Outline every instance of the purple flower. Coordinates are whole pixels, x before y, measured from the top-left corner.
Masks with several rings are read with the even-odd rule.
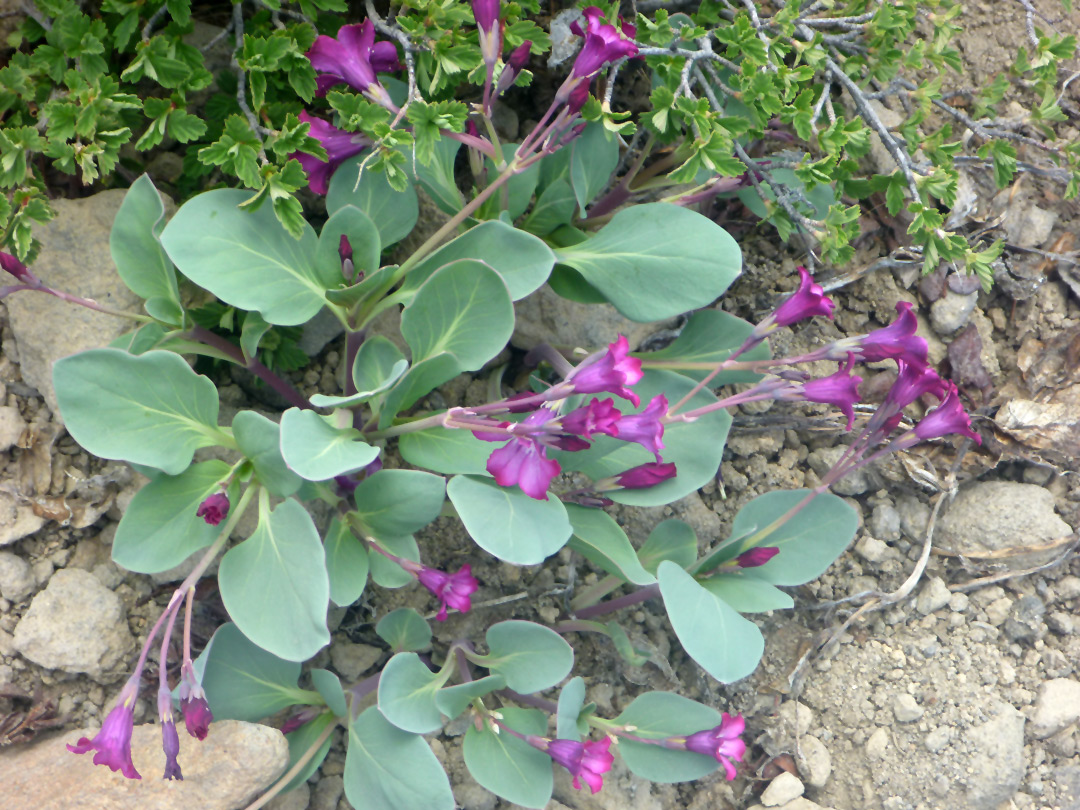
[[[573,778],[572,783],[574,788],[580,790],[582,780],[588,785],[592,794],[596,794],[603,786],[602,774],[610,771],[615,757],[609,751],[611,741],[609,737],[600,742],[591,741],[581,742],[565,739],[546,740],[546,748],[542,747],[555,762],[567,769]]]
[[[618,420],[616,437],[621,440],[638,443],[655,455],[657,462],[661,460],[660,451],[665,446],[662,441],[664,426],[661,419],[667,413],[668,403],[667,397],[661,394],[653,398],[645,409],[637,414],[625,415]]]
[[[464,613],[471,609],[470,595],[478,589],[478,582],[471,574],[471,565],[465,564],[457,573],[449,574],[442,571],[424,566],[416,575],[419,582],[440,600],[441,608],[435,619],[443,622],[447,617],[447,607],[452,608]]]
[[[369,19],[362,23],[342,26],[336,38],[323,35],[317,37],[312,47],[306,54],[314,69],[322,74],[317,77],[317,94],[322,97],[333,86],[344,82],[376,103],[392,108],[394,106],[387,92],[376,80],[376,72],[401,70],[395,46],[389,42],[374,43],[374,27]]]
[[[177,760],[180,748],[178,735],[173,716],[172,702],[170,690],[165,684],[158,694],[158,708],[161,725],[164,752],[166,757],[166,762],[163,778],[167,780],[183,780],[181,769]]]
[[[632,38],[637,34],[633,25],[624,24],[621,31],[613,25],[600,22],[601,10],[593,5],[582,10],[587,25],[584,31],[576,20],[570,27],[572,32],[585,39],[582,49],[575,61],[570,79],[591,79],[605,64],[636,55],[639,51]]]
[[[637,489],[648,488],[674,477],[676,473],[676,465],[672,462],[650,462],[630,469],[597,483],[594,489],[598,491],[607,491],[615,489]]]
[[[532,44],[531,41],[526,40],[511,52],[500,75],[496,89],[496,95],[501,95],[512,86],[521,72],[528,63]]]
[[[97,751],[93,759],[94,764],[107,766],[114,771],[119,771],[128,779],[141,779],[133,764],[131,756],[131,739],[134,721],[133,709],[138,693],[141,672],[136,672],[125,685],[115,706],[106,718],[98,734],[91,740],[85,737],[80,738],[75,745],[67,744],[68,751],[78,754],[84,754],[91,750]]]
[[[913,432],[921,440],[927,440],[953,434],[962,434],[981,444],[981,436],[972,430],[970,418],[963,408],[959,400],[958,390],[954,384],[946,383],[947,394],[939,406],[928,413],[915,427]]]
[[[178,695],[186,729],[189,734],[201,741],[207,737],[209,725],[213,719],[213,715],[206,700],[205,693],[195,675],[190,659],[182,665],[181,682],[178,689]]]
[[[620,411],[614,407],[612,399],[601,400],[594,398],[585,406],[576,409],[560,419],[561,428],[569,433],[583,436],[591,441],[593,433],[600,433],[615,437],[618,433],[617,423],[622,415]]]
[[[532,437],[516,437],[503,447],[493,451],[487,462],[486,469],[500,486],[507,487],[517,484],[529,497],[540,500],[548,500],[547,491],[551,482],[561,471],[561,467],[557,461],[547,458],[545,447]]]
[[[850,354],[846,366],[842,365],[836,373],[827,377],[808,381],[802,385],[800,393],[807,401],[831,404],[840,409],[847,417],[847,430],[851,431],[854,421],[853,405],[859,401],[858,385],[862,382],[862,378],[856,375],[851,375],[850,371],[854,361]]]
[[[741,715],[730,716],[725,711],[720,725],[714,728],[694,733],[686,737],[683,747],[687,750],[713,757],[724,767],[727,780],[735,779],[737,772],[731,760],[742,761],[747,745],[739,738],[745,729],[745,721]]]
[[[861,359],[866,362],[870,362],[888,359],[901,359],[912,365],[923,366],[927,365],[927,342],[915,334],[918,325],[916,316],[911,303],[900,301],[895,307],[900,316],[887,327],[873,331],[866,335],[852,340]]]
[[[22,283],[33,283],[38,282],[36,278],[18,258],[12,254],[6,252],[0,251],[0,268],[13,276]]]
[[[213,526],[219,525],[229,512],[230,507],[230,503],[226,494],[222,492],[218,492],[206,498],[197,509],[196,516],[203,518],[206,523]]]
[[[605,353],[596,353],[587,358],[570,373],[565,382],[572,385],[573,393],[613,393],[632,402],[636,408],[640,403],[639,396],[625,386],[636,384],[642,378],[641,363],[639,359],[628,356],[628,339],[621,334],[617,340],[609,346]]]
[[[778,307],[769,320],[778,327],[786,326],[816,315],[822,315],[829,318],[833,317],[834,302],[825,295],[822,287],[813,281],[812,277],[805,267],[799,266],[800,282],[798,290]]]
[[[738,555],[735,559],[735,564],[741,568],[749,568],[762,566],[770,560],[780,552],[779,547],[756,547],[748,550]]]
[[[328,161],[323,161],[314,156],[301,152],[293,153],[291,157],[297,159],[307,174],[311,192],[326,195],[330,178],[343,161],[365,150],[371,143],[363,134],[350,133],[335,127],[322,119],[302,111],[299,115],[299,120],[310,124],[309,134],[319,141],[328,154]]]
[[[899,410],[914,402],[926,393],[930,393],[940,401],[944,398],[948,390],[948,384],[932,369],[925,365],[909,363],[901,359],[897,361],[899,372],[897,378],[890,389],[883,404]]]
[[[477,26],[483,31],[490,32],[497,26],[499,19],[501,0],[472,0],[471,4]]]

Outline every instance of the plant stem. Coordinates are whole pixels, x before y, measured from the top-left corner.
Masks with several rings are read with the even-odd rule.
[[[586,607],[576,613],[576,619],[590,619],[597,616],[612,612],[647,601],[660,595],[659,584],[653,584],[639,589],[629,594],[604,602]]]

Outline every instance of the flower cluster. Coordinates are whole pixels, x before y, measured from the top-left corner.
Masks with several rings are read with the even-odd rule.
[[[556,93],[555,104],[569,103],[570,111],[576,114],[587,100],[589,83],[605,65],[638,55],[638,47],[633,40],[636,35],[636,26],[623,22],[620,28],[600,21],[603,13],[598,7],[591,6],[583,9],[584,30],[576,20],[570,27],[572,32],[585,40],[575,61],[570,74]]]

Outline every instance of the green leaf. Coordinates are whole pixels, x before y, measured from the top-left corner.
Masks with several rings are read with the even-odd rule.
[[[445,474],[467,474],[486,475],[486,463],[493,449],[492,443],[478,439],[468,430],[434,428],[402,435],[399,440],[398,449],[404,459],[411,464]]]
[[[558,178],[545,188],[538,198],[530,213],[521,225],[524,229],[540,236],[547,235],[558,228],[571,222],[577,205],[573,189],[568,181],[562,178]]]
[[[398,588],[414,583],[416,578],[400,566],[383,555],[375,552],[369,553],[370,573],[372,580],[378,585],[385,588]],[[402,536],[389,536],[377,538],[381,546],[394,555],[416,562],[420,559],[419,549],[414,537],[410,535]]]
[[[341,718],[347,718],[348,710],[344,693],[338,676],[326,669],[314,669],[310,672],[312,684],[323,698],[334,715]]]
[[[390,647],[393,652],[419,651],[430,647],[432,633],[428,622],[416,611],[410,608],[399,608],[384,616],[376,625],[376,632]]]
[[[457,153],[463,144],[447,138],[443,138],[435,144],[432,163],[426,164],[410,162],[408,167],[410,172],[415,171],[415,180],[432,199],[440,210],[451,215],[456,213],[463,207],[463,201],[455,179],[455,165]]]
[[[662,522],[655,527],[638,553],[639,560],[644,568],[651,573],[655,574],[660,563],[666,559],[683,568],[688,568],[697,560],[698,542],[694,531],[688,524],[676,519],[669,519]]]
[[[419,219],[419,204],[415,189],[410,184],[401,192],[391,187],[385,172],[365,169],[358,185],[359,165],[367,155],[359,155],[344,162],[334,173],[330,181],[326,198],[327,211],[332,214],[347,205],[355,206],[365,213],[377,227],[383,249],[409,235]]]
[[[569,542],[569,546],[603,569],[625,581],[640,585],[648,585],[656,581],[654,576],[643,568],[626,534],[610,515],[599,509],[588,508],[573,504],[565,504],[565,508],[573,529],[573,535]]]
[[[285,501],[271,512],[260,503],[260,523],[251,537],[228,551],[220,564],[218,578],[222,601],[237,626],[255,643],[278,656],[289,660],[302,661],[311,657],[331,640],[326,624],[326,614],[329,598],[329,583],[321,539],[307,511],[296,500]]]
[[[523,694],[530,694],[554,686],[568,674],[573,666],[574,656],[572,648],[558,633],[544,626],[526,621],[511,620],[497,623],[489,628],[485,636],[489,650],[488,655],[481,658],[480,663],[491,671],[504,677],[509,688]]]
[[[372,706],[359,715],[349,726],[348,746],[343,777],[346,797],[354,807],[362,807],[366,810],[403,810],[407,808],[423,808],[427,810],[455,810],[455,803],[446,774],[428,745],[421,737],[402,731],[387,721],[376,707]]]
[[[584,242],[556,251],[557,260],[571,266],[596,288],[626,317],[641,322],[659,320],[706,306],[719,297],[739,274],[741,266],[741,251],[730,235],[708,218],[682,207],[661,203],[652,203],[621,210],[594,236]]]
[[[355,603],[361,596],[366,586],[369,570],[369,559],[367,549],[353,534],[345,523],[335,516],[331,522],[324,543],[327,570],[329,579],[330,599],[337,605],[343,607]]]
[[[437,270],[459,259],[475,259],[496,271],[506,284],[513,301],[520,300],[539,288],[547,279],[554,265],[555,257],[550,248],[540,239],[499,220],[492,220],[478,225],[451,241],[423,260],[409,272],[399,294],[404,295],[413,294]]]
[[[418,734],[429,733],[440,729],[442,725],[441,715],[435,701],[435,695],[449,675],[431,671],[414,652],[402,652],[393,656],[383,669],[378,688],[378,707],[386,719],[403,730]]]
[[[603,123],[588,123],[580,136],[571,142],[570,176],[574,194],[580,210],[584,212],[588,204],[607,186],[618,164],[619,156],[618,144],[614,136],[607,132]]]
[[[241,309],[258,311],[269,324],[298,325],[310,320],[326,304],[325,291],[338,285],[341,279],[340,267],[333,273],[316,261],[317,241],[313,230],[305,222],[300,239],[293,239],[278,221],[272,210],[264,206],[253,212],[237,208],[249,195],[238,189],[218,189],[198,195],[183,205],[164,230],[161,239],[170,257],[184,275],[225,302]]]
[[[412,125],[417,158],[424,165],[431,163],[435,156],[435,148],[442,136],[441,131],[462,132],[469,111],[461,101],[441,101],[429,103],[419,98],[408,106],[407,117]]]
[[[281,451],[286,464],[299,476],[310,481],[321,481],[363,468],[376,459],[380,452],[379,448],[359,440],[362,434],[353,428],[336,428],[325,418],[311,411],[291,408],[283,413],[281,423]]]
[[[672,344],[656,352],[634,354],[642,360],[643,368],[669,368],[695,380],[702,380],[712,369],[704,368],[685,368],[686,364],[709,364],[714,366],[725,360],[742,345],[753,329],[753,325],[724,311],[711,309],[695,312]],[[762,377],[752,371],[722,371],[709,382],[711,388],[740,383],[755,383]],[[767,342],[763,342],[738,357],[742,361],[764,360],[771,357]]]
[[[656,739],[686,735],[717,727],[722,721],[722,715],[716,710],[671,692],[652,691],[638,696],[614,722],[635,727],[634,734],[643,738]],[[688,751],[683,751],[635,742],[623,738],[617,748],[627,766],[634,774],[651,781],[664,783],[690,781],[701,778],[717,769],[720,764],[712,757]]]
[[[248,188],[260,188],[262,184],[258,161],[258,152],[261,142],[241,115],[233,114],[226,119],[221,137],[212,144],[199,150],[197,159],[204,165],[220,166],[223,170],[235,174]]]
[[[757,546],[777,547],[781,551],[764,565],[754,569],[755,576],[775,585],[800,585],[819,577],[853,540],[858,527],[858,517],[854,509],[833,493],[818,494],[794,517],[771,532],[768,527],[806,497],[808,489],[769,492],[754,499],[742,507],[732,523],[731,537],[747,536],[745,540],[732,546],[729,559],[749,548]]]
[[[469,533],[480,547],[504,561],[519,565],[538,564],[562,548],[570,538],[572,530],[564,505],[558,499],[538,500],[527,496],[516,487],[503,489],[489,479],[474,476],[458,475],[451,479],[447,487],[447,493]]]
[[[352,259],[355,269],[365,274],[369,274],[379,269],[381,245],[381,237],[374,223],[363,211],[352,205],[346,205],[337,209],[323,227],[319,237],[317,260],[320,266],[326,266],[328,276],[332,267],[337,274],[339,282],[343,282],[342,265],[339,251],[341,235],[345,235],[349,240],[353,253]]]
[[[479,731],[473,723],[467,729],[463,746],[464,761],[471,775],[482,787],[516,805],[535,810],[543,810],[550,800],[553,788],[552,760],[547,754],[531,746],[523,740],[505,732],[497,734],[486,724]],[[543,736],[547,731],[547,720],[544,714],[534,709],[504,708],[501,712],[505,724],[521,734]]]
[[[759,629],[725,602],[706,589],[682,568],[670,561],[662,561],[658,567],[658,579],[666,610],[674,630],[687,653],[712,676],[723,683],[730,683],[752,674],[764,651],[764,641]]]
[[[240,341],[241,348],[247,358],[253,358],[257,356],[259,346],[263,338],[273,326],[266,322],[258,312],[249,312],[244,315]]]
[[[520,173],[513,175],[506,184],[508,202],[506,210],[511,220],[516,219],[523,214],[530,204],[539,176],[539,166],[534,163],[531,167]],[[502,153],[507,164],[513,160],[518,148],[518,144],[508,143],[502,145]],[[499,173],[494,163],[489,159],[484,159],[490,177],[496,177]],[[501,201],[503,197],[500,193],[491,198],[496,201]],[[495,210],[502,210],[500,202],[499,207]]]
[[[113,561],[131,571],[148,574],[165,571],[178,565],[195,552],[210,545],[220,532],[220,528],[209,524],[195,513],[205,498],[217,491],[219,483],[229,475],[229,466],[217,459],[193,465],[177,476],[162,475],[138,491],[125,511],[116,532],[112,547]]]
[[[221,434],[217,427],[218,395],[213,382],[195,372],[179,355],[162,351],[150,351],[137,357],[115,348],[89,350],[61,359],[54,364],[53,375],[55,390],[67,430],[86,450],[100,457],[127,461],[157,468],[170,475],[177,475],[189,466],[196,449],[220,443]]]
[[[289,748],[289,769],[304,756],[327,727],[336,721],[333,713],[326,711],[296,730],[285,735]],[[325,759],[334,740],[332,733],[324,741],[316,752],[282,790],[283,793],[293,790],[305,782],[315,772]]]
[[[396,469],[379,471],[361,481],[354,493],[357,518],[369,532],[378,536],[410,534],[431,523],[439,514],[445,500],[446,481],[442,477],[421,471]]]
[[[287,467],[280,450],[280,428],[278,424],[254,411],[241,411],[234,418],[232,425],[233,434],[241,452],[251,460],[259,480],[274,496],[286,497],[295,493],[304,481]]]
[[[110,236],[110,249],[117,271],[126,285],[137,295],[145,299],[158,299],[157,311],[160,319],[172,325],[181,325],[184,317],[173,267],[158,238],[164,223],[164,206],[160,196],[148,175],[143,174],[132,185],[126,194],[114,221]]]
[[[435,698],[439,711],[450,719],[454,719],[466,710],[474,699],[481,697],[493,691],[505,688],[507,682],[501,675],[490,675],[480,679],[441,689],[436,693]]]
[[[737,570],[723,573],[701,581],[701,585],[740,613],[751,613],[793,608],[794,604],[792,597],[750,571]]]
[[[233,623],[226,623],[217,630],[201,656],[204,661],[202,683],[215,720],[233,719],[254,722],[305,700],[304,692],[296,686],[301,669],[300,663],[284,660],[254,644]]]
[[[355,357],[352,370],[352,377],[357,393],[348,396],[313,395],[310,402],[318,407],[350,408],[365,402],[389,389],[405,372],[408,367],[408,362],[393,342],[382,336],[373,336],[363,342]]]
[[[557,738],[580,741],[581,735],[578,728],[578,719],[584,706],[586,692],[584,678],[577,676],[569,681],[561,690],[558,699],[556,716],[557,722]]]
[[[644,650],[639,650],[634,647],[628,635],[621,625],[614,621],[609,621],[605,625],[618,654],[632,666],[638,667],[643,666],[650,661],[650,655]]]

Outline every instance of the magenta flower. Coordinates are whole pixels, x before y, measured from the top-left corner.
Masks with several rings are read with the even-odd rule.
[[[581,742],[565,739],[548,740],[539,737],[546,743],[546,747],[536,745],[548,753],[555,762],[567,769],[573,778],[572,783],[574,788],[580,790],[582,780],[588,785],[592,794],[596,794],[603,786],[602,774],[610,771],[615,757],[609,751],[611,740],[607,738],[600,742],[591,741]]]
[[[496,450],[489,457],[486,468],[500,486],[508,487],[516,484],[530,497],[540,500],[548,500],[547,491],[552,481],[561,471],[561,467],[557,461],[547,458],[545,447],[532,437],[519,437],[513,439],[503,447]]]
[[[953,383],[947,383],[947,393],[939,406],[929,412],[915,427],[913,432],[921,440],[927,440],[953,434],[965,435],[981,445],[981,436],[972,430],[970,417],[964,410],[960,402],[957,388]]]
[[[312,155],[300,152],[293,153],[290,157],[297,159],[307,174],[311,192],[326,195],[330,179],[341,163],[370,146],[370,142],[363,134],[347,132],[334,126],[322,119],[302,111],[299,115],[299,121],[310,124],[309,134],[318,140],[327,152],[328,160],[323,161]]]
[[[214,718],[206,699],[205,693],[196,677],[190,659],[181,666],[181,682],[178,689],[178,695],[186,729],[189,734],[201,741],[207,737],[209,725]]]
[[[854,360],[850,354],[846,366],[841,365],[840,370],[830,376],[805,382],[800,388],[801,395],[808,401],[835,405],[846,415],[848,420],[846,429],[851,431],[854,421],[853,405],[859,401],[858,385],[863,381],[860,376],[849,374]]]
[[[0,267],[18,280],[23,283],[36,283],[38,280],[20,260],[14,255],[6,252],[0,251]]]
[[[138,694],[141,672],[136,672],[128,681],[123,688],[115,706],[106,718],[98,734],[91,740],[85,737],[80,738],[75,745],[67,744],[68,751],[78,754],[84,754],[91,750],[97,751],[93,759],[94,765],[106,765],[113,771],[119,771],[128,779],[141,779],[133,764],[131,756],[131,738],[134,724],[133,709]]]
[[[511,52],[500,75],[496,89],[496,95],[501,95],[512,86],[521,72],[529,62],[532,43],[527,40]]]
[[[897,363],[899,372],[882,405],[901,410],[928,392],[940,401],[943,400],[948,390],[948,384],[932,369],[927,366],[898,359]]]
[[[865,336],[849,339],[854,343],[855,349],[863,361],[870,362],[888,359],[901,359],[912,365],[925,366],[927,362],[927,342],[915,334],[918,326],[917,319],[911,303],[900,301],[895,307],[900,316],[887,327],[873,331]]]
[[[625,386],[635,385],[642,377],[641,363],[639,359],[628,356],[628,339],[621,335],[614,343],[610,344],[606,352],[590,355],[567,376],[565,383],[572,385],[573,393],[612,393],[630,401],[637,407],[640,403],[639,397]]]
[[[174,722],[171,693],[165,683],[158,693],[158,709],[162,732],[163,748],[166,758],[163,780],[184,780],[177,758],[180,750],[178,733]]]
[[[778,307],[768,320],[780,328],[816,315],[821,315],[829,318],[833,317],[834,302],[825,295],[822,287],[813,281],[812,277],[805,267],[799,266],[800,283],[798,290]]]
[[[485,64],[493,66],[498,59],[501,49],[501,33],[499,25],[500,0],[472,0],[472,6],[477,26],[481,53]]]
[[[735,779],[737,772],[731,760],[742,761],[747,745],[739,738],[745,729],[745,721],[741,715],[732,716],[724,712],[720,725],[712,729],[697,732],[686,737],[682,746],[687,750],[713,757],[724,767],[727,780]]]
[[[471,574],[471,565],[465,564],[457,573],[449,574],[423,565],[416,575],[419,582],[439,599],[441,603],[440,611],[436,616],[436,621],[446,621],[448,607],[463,613],[471,609],[470,595],[478,589],[478,582]]]
[[[600,433],[615,437],[618,433],[617,421],[623,416],[615,407],[612,399],[601,400],[594,398],[585,406],[575,409],[559,420],[562,429],[569,433],[583,436],[591,441],[593,433]]]
[[[594,485],[594,491],[601,492],[619,489],[639,489],[651,487],[676,476],[676,465],[672,462],[650,462],[630,469],[611,477],[599,480]]]
[[[229,512],[230,507],[230,503],[226,494],[222,492],[218,492],[206,498],[197,509],[196,516],[203,518],[207,524],[215,526],[219,525]]]
[[[655,455],[657,462],[661,460],[660,451],[665,446],[662,441],[664,426],[661,420],[668,410],[668,401],[665,395],[661,394],[653,398],[641,413],[622,416],[618,421],[616,438],[623,441],[638,443]]]
[[[582,49],[575,61],[570,79],[591,79],[605,64],[636,55],[639,51],[632,38],[636,35],[636,27],[624,23],[621,31],[613,25],[599,22],[602,15],[601,10],[593,5],[582,10],[587,25],[584,31],[576,20],[570,27],[572,32],[585,39]]]
[[[741,568],[749,568],[762,566],[770,560],[780,552],[779,547],[756,547],[748,550],[738,555],[734,561],[737,566]]]
[[[374,43],[374,27],[369,19],[362,23],[342,26],[336,38],[323,35],[317,37],[312,47],[306,54],[314,69],[322,74],[317,77],[317,95],[324,96],[328,89],[343,82],[377,103],[390,108],[394,106],[387,92],[376,79],[376,72],[401,70],[395,46],[389,42]]]

